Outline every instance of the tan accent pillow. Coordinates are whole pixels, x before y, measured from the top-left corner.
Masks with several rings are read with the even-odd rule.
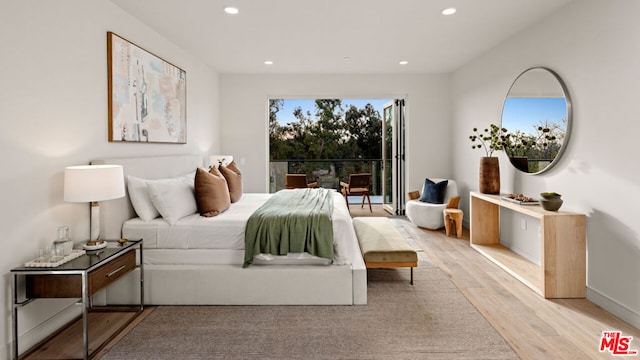
[[[224,177],[217,169],[213,168],[209,172],[199,167],[196,172],[194,184],[198,213],[205,217],[212,217],[217,215],[228,209],[231,203],[227,183]]]
[[[242,175],[234,161],[233,161],[225,167],[221,165],[219,168],[220,173],[223,175],[227,182],[231,200],[231,204],[237,202],[242,196],[243,191],[242,184]]]

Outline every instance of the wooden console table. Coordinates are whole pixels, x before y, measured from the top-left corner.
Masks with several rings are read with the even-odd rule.
[[[545,298],[584,298],[586,294],[586,218],[584,214],[561,211],[555,212],[543,210],[539,205],[521,205],[503,200],[499,196],[470,192],[470,243],[473,248],[526,285]],[[540,224],[541,265],[535,264],[500,244],[500,208],[505,208],[538,219]]]

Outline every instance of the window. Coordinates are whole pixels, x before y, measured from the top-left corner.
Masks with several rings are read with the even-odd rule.
[[[287,173],[305,173],[310,181],[317,181],[321,187],[339,189],[339,181],[347,181],[350,173],[367,172],[372,174],[373,184],[372,195],[380,195],[382,184],[381,176],[382,154],[382,106],[392,100],[386,99],[269,99],[269,129],[271,193],[284,188],[284,178]]]

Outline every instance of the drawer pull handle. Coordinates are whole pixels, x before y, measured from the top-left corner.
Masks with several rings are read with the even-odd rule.
[[[111,272],[106,275],[107,278],[112,276],[114,275],[125,268],[126,266],[127,265],[123,265]]]

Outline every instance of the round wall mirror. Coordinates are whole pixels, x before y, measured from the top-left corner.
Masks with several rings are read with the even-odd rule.
[[[566,146],[569,136],[571,120],[571,102],[565,85],[560,77],[550,69],[539,67],[535,67],[527,70],[520,74],[513,83],[508,92],[503,106],[502,119],[502,128],[508,130],[503,138],[504,150],[513,166],[520,171],[531,174],[538,174],[549,169],[557,162]]]

